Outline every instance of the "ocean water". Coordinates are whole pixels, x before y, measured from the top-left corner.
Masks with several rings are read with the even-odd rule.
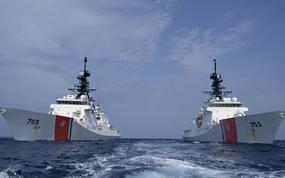
[[[186,143],[180,140],[140,139],[125,139],[113,141],[62,142],[49,142],[45,141],[29,142],[21,142],[10,139],[0,139],[0,177],[87,177],[118,178],[122,177],[127,178],[158,178],[201,177],[285,177],[285,148],[275,146],[265,145],[231,144],[209,143]]]

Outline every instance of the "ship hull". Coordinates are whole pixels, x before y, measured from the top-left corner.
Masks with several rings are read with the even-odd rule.
[[[274,144],[284,147],[285,145],[285,119],[281,122],[281,124],[277,132],[274,140]],[[284,112],[284,116],[285,118],[285,113]]]
[[[1,111],[15,140],[26,141],[44,140],[55,141],[81,140],[103,140],[116,139],[120,138],[119,133],[110,131],[106,132],[98,130],[98,133],[92,130],[85,127],[77,122],[72,118],[57,115],[53,115],[42,113],[10,108],[2,108]]]
[[[231,118],[220,120],[220,123],[210,128],[205,131],[200,131],[200,134],[194,133],[188,130],[184,132],[183,140],[188,141],[211,142],[236,143],[246,143],[269,144],[274,144],[276,137],[278,131],[279,133],[279,128],[284,118],[284,112],[278,111],[274,112],[271,112],[259,114],[240,117],[235,118]]]

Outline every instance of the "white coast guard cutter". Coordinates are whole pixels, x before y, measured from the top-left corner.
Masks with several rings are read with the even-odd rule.
[[[244,106],[243,102],[236,98],[227,97],[227,94],[231,93],[231,91],[224,91],[225,87],[222,84],[223,80],[220,74],[217,73],[216,68],[216,60],[214,60],[215,68],[214,72],[210,77],[212,81],[212,91],[204,92],[211,96],[210,98],[200,110],[197,117],[193,119],[190,125],[190,129],[184,131],[183,139],[186,141],[215,142],[234,143],[250,143],[273,144],[276,137],[276,133],[281,130],[280,126],[285,116],[285,111],[278,111],[245,116],[245,114],[248,110],[248,108]]]
[[[90,73],[86,68],[87,59],[85,56],[84,65],[84,70],[80,72],[77,78],[79,81],[79,85],[76,85],[74,89],[69,89],[72,93],[66,96],[61,97],[57,99],[55,104],[51,104],[52,111],[48,114],[9,108],[0,108],[0,111],[4,117],[15,139],[24,141],[43,140],[65,141],[68,140],[100,140],[120,138],[119,130],[112,127],[107,117],[100,110],[99,105],[95,105],[94,101],[88,94],[96,89],[89,89],[89,83],[86,77],[90,77]]]

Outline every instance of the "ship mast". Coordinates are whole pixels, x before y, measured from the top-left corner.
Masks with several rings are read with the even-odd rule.
[[[203,92],[212,96],[210,97],[214,97],[217,98],[222,99],[228,94],[232,93],[232,91],[227,91],[223,90],[226,88],[222,85],[223,80],[221,76],[221,74],[217,73],[217,61],[216,59],[212,60],[214,61],[214,71],[210,76],[211,81],[212,79],[212,86],[211,84],[212,91],[205,91]]]
[[[87,57],[85,57],[84,60],[84,67],[83,71],[80,71],[79,76],[78,74],[77,78],[79,81],[79,85],[75,85],[75,88],[68,89],[71,91],[75,92],[77,94],[76,98],[78,98],[82,95],[87,95],[88,98],[91,102],[92,100],[92,98],[90,98],[89,93],[96,90],[97,89],[93,89],[89,88],[89,82],[87,78],[91,76],[90,72],[86,69],[87,59]]]

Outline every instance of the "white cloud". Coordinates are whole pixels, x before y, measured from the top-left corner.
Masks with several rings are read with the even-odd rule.
[[[0,76],[1,83],[8,88],[2,88],[2,91],[11,88],[10,92],[18,92],[17,95],[29,95],[28,91],[41,91],[41,93],[46,93],[50,96],[54,96],[57,91],[62,91],[62,87],[73,83],[67,81],[67,73],[73,71],[78,71],[79,69],[77,65],[84,56],[88,56],[92,60],[106,60],[118,63],[139,64],[154,60],[156,51],[161,33],[166,29],[170,20],[169,11],[172,6],[172,2],[146,1],[137,1],[127,0],[121,1],[113,0],[91,1],[61,0],[63,1],[51,0],[36,1],[32,0],[22,1],[10,0],[8,1],[0,1],[0,19],[1,23],[0,28]],[[135,80],[133,78],[127,79],[127,82]],[[118,84],[106,87],[110,89]],[[18,90],[23,87],[26,90]],[[15,81],[21,80],[18,84]],[[46,83],[41,86],[40,83]],[[49,87],[52,83],[52,89]]]
[[[81,57],[86,55],[98,59],[105,59],[113,61],[118,61],[139,63],[153,60],[154,53],[157,47],[157,42],[161,33],[167,26],[169,22],[168,6],[163,4],[172,4],[167,2],[151,1],[147,2],[143,1],[116,1],[112,0],[106,1],[58,1],[54,0],[38,1],[15,1],[1,1],[0,6],[0,19],[1,23],[0,32],[0,49],[1,59],[29,58],[31,56],[50,56],[50,60],[55,60],[53,56],[70,56]]]
[[[190,32],[177,35],[174,37],[173,44],[174,47],[169,58],[172,61],[177,61],[183,65],[189,70],[198,69],[204,68],[206,64],[209,60],[214,58],[218,58],[228,53],[245,45],[245,41],[244,36],[249,33],[252,25],[248,22],[244,22],[237,25],[233,27],[219,28],[210,28],[204,31],[197,29],[190,30]]]

